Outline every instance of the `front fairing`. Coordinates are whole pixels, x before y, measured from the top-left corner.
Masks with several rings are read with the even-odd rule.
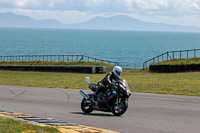
[[[123,80],[120,84],[119,86],[121,90],[127,97],[131,96],[131,91],[128,84],[126,80]]]

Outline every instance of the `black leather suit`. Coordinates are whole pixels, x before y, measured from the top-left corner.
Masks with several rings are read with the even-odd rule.
[[[104,79],[99,82],[98,82],[97,86],[98,84],[98,90],[96,91],[96,95],[97,95],[101,92],[107,91],[106,90],[114,85],[113,82],[114,81],[116,81],[120,79],[118,78],[117,78],[113,72],[109,72],[104,78]]]

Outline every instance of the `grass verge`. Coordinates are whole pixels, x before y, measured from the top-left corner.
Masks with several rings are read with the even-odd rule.
[[[187,65],[196,64],[200,64],[200,58],[190,58],[186,59],[174,59],[166,61],[155,63],[151,64],[154,65]]]
[[[61,133],[58,130],[58,129],[51,127],[42,127],[34,125],[28,124],[27,122],[19,121],[11,119],[3,118],[0,117],[0,131],[3,133]]]
[[[196,96],[200,96],[200,72],[196,72],[174,73],[153,73],[146,71],[142,71],[124,70],[123,73],[122,78],[127,80],[132,91],[138,92],[155,93],[168,94],[185,95]],[[91,77],[91,83],[96,83],[104,78],[105,74],[90,74],[70,73],[48,72],[36,72],[14,71],[6,71],[0,70],[0,85],[22,86],[37,87],[60,88],[83,89],[87,89],[87,83],[85,83],[85,77]]]
[[[87,61],[89,62],[85,61],[76,61],[72,62],[60,61],[0,61],[0,65],[68,65],[83,66],[105,66],[107,71],[113,70],[112,69],[113,66],[106,63],[99,62]]]

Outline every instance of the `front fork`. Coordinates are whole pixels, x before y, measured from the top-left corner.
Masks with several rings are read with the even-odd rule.
[[[115,104],[115,110],[118,111],[119,111],[121,107],[120,106],[121,101],[121,97],[117,96]]]
[[[115,105],[116,103],[117,107],[121,102],[121,97],[117,96],[116,101]]]

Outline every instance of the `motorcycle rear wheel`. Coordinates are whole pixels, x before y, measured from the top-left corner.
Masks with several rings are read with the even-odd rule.
[[[118,110],[116,110],[116,106],[118,106],[114,103],[111,107],[112,114],[115,116],[119,116],[123,115],[126,111],[128,107],[128,101],[125,99],[124,98],[121,102],[122,105],[123,103],[123,106]]]
[[[84,97],[81,103],[81,108],[84,113],[91,113],[93,110],[93,108],[87,104],[86,99]]]

